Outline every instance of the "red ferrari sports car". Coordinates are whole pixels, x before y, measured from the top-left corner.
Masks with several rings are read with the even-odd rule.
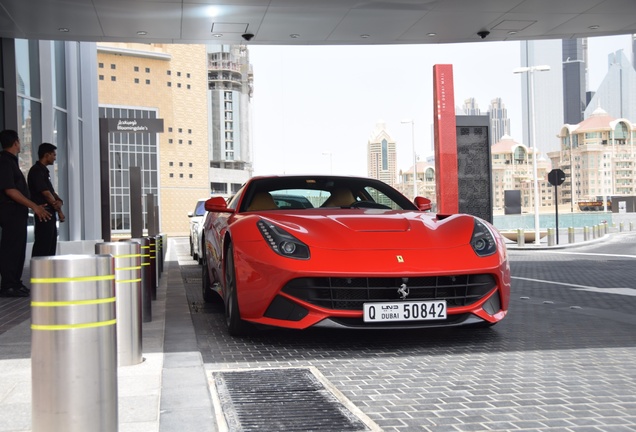
[[[216,292],[224,301],[227,326],[230,334],[237,336],[245,333],[251,324],[300,329],[311,327],[360,328],[413,328],[467,325],[490,326],[504,318],[508,308],[510,289],[510,273],[506,247],[500,234],[488,222],[467,214],[439,215],[430,212],[430,200],[418,196],[414,203],[385,183],[374,179],[340,176],[266,176],[249,179],[228,203],[223,197],[212,197],[204,204],[208,213],[204,224],[203,277],[203,298],[212,302]]]

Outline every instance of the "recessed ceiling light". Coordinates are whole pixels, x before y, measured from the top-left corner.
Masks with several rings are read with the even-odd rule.
[[[147,31],[137,31],[137,35],[144,36],[142,35],[147,35]]]
[[[57,31],[62,32],[69,32],[69,29],[68,28],[64,28],[62,27],[57,29],[59,30]]]
[[[224,35],[219,33],[215,33],[214,32],[213,37],[218,38],[220,38]]]
[[[509,30],[508,35],[513,35],[517,34],[517,31],[510,31]]]
[[[432,32],[428,33],[427,34],[428,37],[433,37],[437,35],[436,33]]]
[[[368,34],[363,34],[359,36],[364,39],[371,37],[370,36],[369,34]]]
[[[600,28],[600,26],[598,25],[593,25],[588,27],[590,28],[588,29],[595,30],[596,30]]]
[[[296,39],[294,38],[298,38],[301,36],[298,34],[291,34],[289,35],[290,37]]]

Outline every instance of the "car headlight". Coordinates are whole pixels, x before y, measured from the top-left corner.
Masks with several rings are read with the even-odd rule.
[[[476,254],[482,257],[488,256],[494,254],[497,250],[496,241],[491,231],[484,223],[477,219],[474,219],[474,227],[470,244]]]
[[[267,244],[271,247],[273,251],[282,256],[292,258],[305,260],[310,258],[309,247],[281,228],[273,224],[262,220],[258,220],[257,225]]]

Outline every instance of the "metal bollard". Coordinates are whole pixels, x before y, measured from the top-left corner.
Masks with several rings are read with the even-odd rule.
[[[590,227],[585,225],[583,233],[584,235],[584,241],[586,241],[590,240]]]
[[[596,224],[598,225],[594,225],[594,238],[596,239],[600,237],[601,235],[600,224]]]
[[[547,229],[548,241],[548,246],[554,246],[555,244],[555,229],[553,228],[549,228]]]
[[[629,230],[632,231],[633,229],[633,222],[629,222]]]
[[[150,239],[146,237],[142,237],[140,238],[134,238],[130,240],[140,243],[141,257],[141,275],[142,283],[141,281],[142,301],[142,322],[152,322],[152,296],[151,285],[152,279],[150,257]]]
[[[525,236],[524,229],[518,229],[517,232],[517,244],[518,246],[523,247],[525,244]]]
[[[603,225],[603,233],[605,234],[609,234],[609,226],[607,222],[604,222]]]
[[[568,242],[571,243],[575,243],[575,228],[573,227],[569,227],[568,230]]]
[[[156,241],[156,259],[158,278],[162,278],[161,277],[163,271],[162,258],[161,258],[163,254],[163,240],[161,235],[158,233],[155,237]]]
[[[118,365],[123,366],[135,365],[142,362],[142,328],[141,249],[141,243],[130,241],[122,242],[111,242],[99,243],[95,245],[96,254],[110,254],[114,257],[116,298],[117,330],[117,343]]]
[[[118,430],[118,406],[115,286],[114,259],[109,255],[63,255],[48,257],[36,257],[31,259],[31,352],[32,386],[32,432],[83,432],[87,431],[114,432]]]
[[[624,230],[624,223],[622,222],[620,222],[619,227],[619,232],[623,232]]]
[[[156,247],[156,239],[152,236],[148,236],[150,242],[149,245],[150,260],[151,274],[151,281],[150,285],[151,295],[152,300],[156,300],[157,296],[157,285],[158,281],[157,272]]]

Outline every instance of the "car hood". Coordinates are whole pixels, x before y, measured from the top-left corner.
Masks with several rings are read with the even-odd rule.
[[[309,246],[336,249],[378,249],[411,248],[415,249],[430,248],[451,248],[469,244],[474,227],[474,217],[467,215],[455,215],[445,218],[438,218],[435,214],[412,211],[405,211],[366,209],[355,210],[344,209],[340,211],[332,211],[328,213],[318,210],[278,213],[280,212],[262,212],[257,218],[271,222],[279,226]],[[255,220],[250,221],[255,225]]]

